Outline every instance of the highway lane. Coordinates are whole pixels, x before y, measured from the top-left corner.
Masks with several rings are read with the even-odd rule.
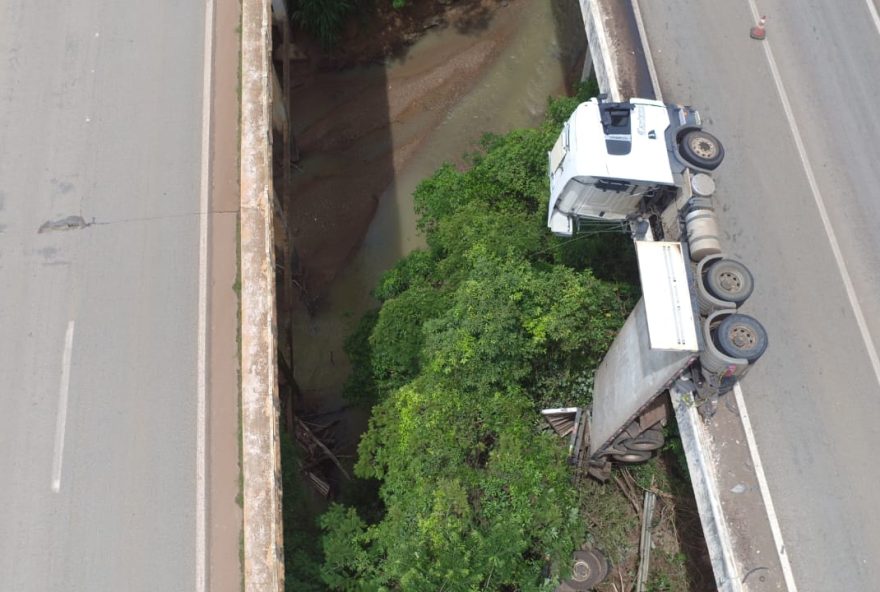
[[[203,2],[149,2],[1,0],[0,5],[0,295],[0,555],[0,591],[195,590],[197,340],[204,13]],[[80,215],[77,227],[38,232],[45,222]]]
[[[756,276],[756,292],[745,307],[768,327],[771,345],[768,353],[744,381],[743,389],[798,590],[873,590],[880,579],[880,529],[876,528],[876,491],[880,473],[874,450],[880,431],[880,384],[871,359],[880,335],[880,235],[873,230],[880,210],[876,187],[880,187],[880,113],[872,107],[880,91],[880,34],[864,0],[833,2],[775,0],[758,3],[757,10],[768,15],[768,43],[791,107],[787,115],[764,45],[747,37],[754,18],[748,3],[647,2],[640,1],[665,100],[697,104],[711,128],[725,141],[728,157],[716,176],[728,252],[748,264]],[[792,116],[804,147],[802,155],[787,116]],[[836,257],[829,231],[840,246]],[[828,214],[824,220],[814,190]],[[806,171],[804,160],[809,163],[814,183]]]

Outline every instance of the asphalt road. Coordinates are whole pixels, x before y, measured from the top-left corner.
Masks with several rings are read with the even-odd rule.
[[[763,44],[748,38],[753,18],[748,1],[699,3],[682,0],[640,2],[665,101],[698,105],[708,126],[725,142],[727,157],[716,177],[727,251],[750,266],[756,278],[756,291],[744,309],[763,321],[771,337],[768,353],[744,381],[743,390],[798,590],[875,590],[880,579],[880,532],[876,517],[880,469],[875,450],[880,437],[880,379],[870,359],[880,341],[880,201],[880,113],[875,106],[880,89],[880,31],[866,1],[772,0],[758,3],[757,11],[768,16],[768,38]],[[764,45],[768,44],[804,148],[799,150]],[[825,221],[813,189],[827,212]],[[812,185],[803,160],[811,165]],[[836,257],[831,233],[840,248]]]
[[[203,2],[150,2],[1,0],[0,9],[0,385],[0,591],[179,591],[195,589],[196,427],[199,218],[204,22]],[[40,231],[44,223],[78,215],[83,221],[71,228]]]

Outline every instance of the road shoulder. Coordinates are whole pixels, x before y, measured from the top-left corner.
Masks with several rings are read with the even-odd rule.
[[[208,311],[209,374],[208,383],[208,558],[208,589],[212,592],[238,592],[242,585],[240,550],[242,525],[242,510],[240,504],[241,475],[239,434],[240,402],[240,365],[239,338],[238,249],[240,189],[239,178],[239,115],[240,11],[239,2],[220,2],[215,3],[213,72],[211,166]]]

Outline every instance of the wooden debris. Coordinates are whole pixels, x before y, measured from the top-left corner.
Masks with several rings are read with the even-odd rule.
[[[305,471],[304,474],[306,478],[319,493],[325,498],[329,496],[330,487],[329,483],[312,472],[310,471]]]
[[[326,457],[332,461],[346,478],[351,480],[351,477],[337,457],[309,428],[304,422],[297,417],[294,417],[294,434],[297,441],[307,452],[310,458]]]

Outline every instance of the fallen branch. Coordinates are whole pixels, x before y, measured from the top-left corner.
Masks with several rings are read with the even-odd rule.
[[[315,419],[323,417],[340,413],[345,411],[350,408],[350,405],[345,404],[338,408],[318,413],[306,414],[300,414],[304,421],[310,422]]]
[[[315,436],[304,422],[295,416],[294,419],[296,425],[313,443],[317,445],[338,468],[347,479],[351,480],[351,476],[350,476],[334,453]]]

